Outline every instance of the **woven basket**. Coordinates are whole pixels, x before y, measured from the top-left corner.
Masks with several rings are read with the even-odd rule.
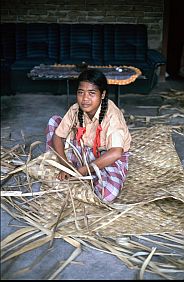
[[[68,189],[67,188],[69,185],[72,195],[73,198],[84,202],[87,203],[103,206],[106,206],[104,202],[103,204],[100,199],[95,194],[92,189],[89,181],[84,181],[84,180],[80,182],[75,179],[70,178],[68,181],[63,183],[56,178],[60,170],[57,168],[48,164],[47,160],[53,160],[58,162],[58,158],[54,153],[53,151],[49,151],[45,153],[44,153],[35,159],[30,162],[27,166],[26,170],[23,170],[27,173],[32,177],[47,185],[44,189],[48,190],[48,189],[52,188],[53,189],[60,190],[60,194],[65,198]]]

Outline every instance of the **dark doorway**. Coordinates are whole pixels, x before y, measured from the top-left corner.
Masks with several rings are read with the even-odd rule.
[[[168,0],[170,1],[165,1],[169,6],[168,28],[168,35],[167,56],[167,61],[166,70],[170,77],[173,78],[184,78],[184,64],[183,66],[184,57],[183,59],[184,53],[184,31],[183,20],[184,16],[183,9],[183,0]]]

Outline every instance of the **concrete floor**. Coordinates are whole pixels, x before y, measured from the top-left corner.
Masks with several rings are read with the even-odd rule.
[[[67,109],[66,99],[65,95],[61,96],[48,94],[34,94],[28,93],[26,94],[18,94],[14,96],[2,96],[1,101],[2,112],[1,121],[1,142],[3,147],[5,145],[10,147],[18,143],[23,143],[23,134],[28,145],[37,140],[43,141],[43,144],[39,146],[38,150],[35,154],[43,153],[45,138],[44,131],[49,117],[55,114],[64,115]],[[123,264],[118,258],[109,254],[86,247],[83,247],[83,252],[76,259],[77,263],[71,263],[58,275],[56,279],[67,280],[138,280],[139,269],[130,269]],[[55,239],[52,249],[49,249],[47,244],[39,248],[20,256],[1,265],[1,279],[6,280],[47,280],[48,271],[53,268],[57,262],[67,259],[74,249],[71,245],[60,239]],[[159,93],[163,91],[167,91],[172,88],[184,91],[184,82],[168,80],[157,85],[149,95],[138,95],[130,94],[122,96],[120,107],[124,109],[126,115],[148,115],[152,116],[157,114],[158,109],[164,102]],[[17,229],[15,220],[12,221],[11,217],[3,209],[1,212],[1,237],[2,239]],[[184,138],[181,134],[173,133],[173,141],[175,142],[176,150],[184,168]],[[47,251],[47,255],[38,261],[36,265],[32,266],[32,270],[19,275],[15,273],[19,269],[30,265],[43,251]],[[146,272],[144,276],[144,280],[164,280],[160,276]],[[171,124],[184,124],[184,119],[177,117],[169,121]],[[184,280],[184,273],[179,273],[174,277],[180,280]],[[75,96],[70,96],[70,103],[75,102]],[[165,108],[161,114],[168,112]]]

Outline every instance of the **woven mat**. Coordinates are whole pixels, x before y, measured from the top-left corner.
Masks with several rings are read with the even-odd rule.
[[[57,194],[44,195],[36,199],[30,203],[30,208],[33,203],[38,206],[37,212],[41,219],[44,215],[44,223],[48,226],[49,222],[54,223],[65,203],[64,211],[62,213],[61,233],[69,235],[76,233],[76,221],[79,232],[95,232],[97,231],[106,236],[119,236],[123,234],[152,234],[166,232],[180,232],[184,231],[184,172],[172,141],[172,129],[167,126],[156,126],[146,129],[132,133],[132,137],[133,141],[130,160],[128,177],[120,195],[114,203],[108,204],[102,203],[93,192],[90,183],[86,181],[78,183],[71,179],[68,183],[56,182],[56,176],[59,170],[54,167],[49,165],[45,160],[52,159],[57,160],[57,158],[51,151],[40,156],[29,163],[27,170],[30,176],[40,180],[43,183],[42,190],[57,189]],[[66,201],[68,191],[67,187],[70,187],[70,195]]]
[[[179,158],[176,152],[172,139],[172,129],[168,126],[157,126],[141,130],[132,134],[133,139],[132,150],[133,155],[130,159],[129,166],[129,173],[124,187],[116,203],[123,204],[121,203],[130,204],[145,203],[153,201],[157,199],[172,197],[180,201],[184,202],[184,172]]]
[[[53,238],[61,238],[65,240],[76,248],[70,257],[64,262],[65,267],[81,253],[81,245],[97,248],[102,251],[106,251],[116,256],[132,269],[140,269],[140,279],[143,279],[144,268],[167,279],[172,279],[178,272],[182,271],[184,262],[180,254],[183,250],[184,218],[184,172],[172,140],[172,127],[161,125],[135,131],[132,134],[133,143],[131,149],[132,155],[129,159],[129,172],[124,186],[118,198],[112,203],[103,203],[95,194],[89,181],[79,180],[73,177],[63,183],[55,178],[60,170],[47,161],[58,161],[57,156],[51,152],[45,153],[30,161],[30,153],[26,164],[14,170],[11,176],[16,179],[17,187],[23,191],[11,191],[10,196],[2,196],[2,207],[14,218],[20,220],[23,225],[16,231],[5,238],[1,243],[2,263],[8,260],[48,243],[52,244]],[[56,270],[50,269],[51,274],[48,280],[53,280],[64,268],[57,265]],[[33,195],[31,190],[35,180],[40,182],[41,191]],[[24,180],[24,185],[20,186],[22,173]],[[26,270],[35,272],[32,265]],[[147,243],[155,245],[151,248]],[[154,254],[155,258],[148,262]],[[30,195],[21,195],[26,192]],[[6,187],[8,194],[10,188]],[[40,142],[35,142],[32,147]],[[18,197],[17,192],[22,193]],[[142,244],[140,240],[145,240]]]
[[[72,205],[67,205],[60,219],[60,223],[57,229],[61,236],[68,236],[86,234],[99,234],[103,236],[114,238],[124,235],[147,234],[159,234],[167,232],[175,234],[176,233],[183,233],[184,229],[184,205],[182,202],[168,198],[168,199],[157,200],[148,204],[140,205],[122,212],[113,209],[111,211],[101,207],[101,208],[87,204],[78,201],[74,201],[75,213],[74,213]],[[62,208],[61,203],[63,199],[58,196],[51,196],[43,197],[38,202],[30,203],[29,207],[33,206],[34,213],[37,208],[37,216],[40,217],[40,221],[45,227],[49,228],[53,227],[57,220]]]

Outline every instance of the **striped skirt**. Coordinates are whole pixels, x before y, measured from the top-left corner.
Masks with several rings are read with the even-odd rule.
[[[112,164],[100,170],[101,178],[102,182],[100,181],[98,176],[94,173],[92,174],[93,180],[94,190],[97,196],[102,200],[106,202],[110,202],[114,200],[119,194],[121,190],[126,179],[127,174],[128,170],[128,158],[130,154],[128,151],[122,154],[120,159],[116,161]],[[46,151],[48,151],[52,145],[52,138],[55,131],[59,124],[62,119],[60,116],[54,115],[49,120],[46,130]],[[82,157],[82,152],[86,154],[87,163],[91,163],[96,159],[93,153],[92,147],[84,146],[83,150],[76,140],[71,141],[76,148]],[[68,161],[71,161],[73,165],[76,169],[80,167],[81,163],[76,155],[72,150],[68,150],[66,154]],[[101,155],[106,152],[102,150]]]

